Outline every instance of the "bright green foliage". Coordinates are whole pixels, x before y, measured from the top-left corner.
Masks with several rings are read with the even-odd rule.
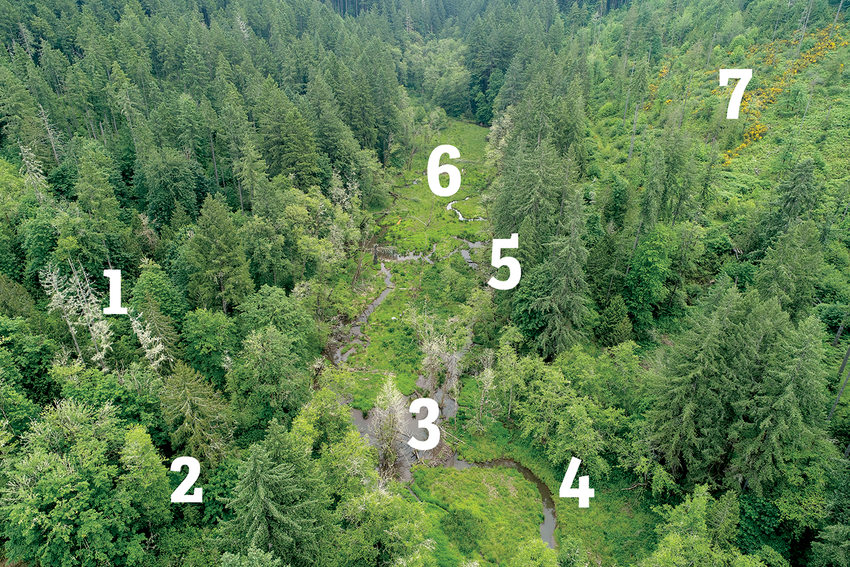
[[[0,348],[0,415],[13,434],[20,435],[29,427],[30,421],[36,418],[39,412],[39,407],[25,396],[20,390],[22,381],[20,373],[13,363],[11,354],[5,348]]]
[[[518,550],[515,556],[507,563],[508,567],[558,567],[559,563],[557,559],[557,554],[552,550],[543,542],[539,540],[528,540],[518,545]]]
[[[664,516],[664,522],[658,529],[661,539],[655,552],[639,564],[643,566],[676,567],[691,565],[726,565],[732,567],[757,567],[765,565],[756,557],[742,555],[734,549],[734,536],[737,523],[737,504],[734,498],[722,497],[716,500],[710,495],[705,486],[696,486],[693,494],[686,497],[684,502],[675,508],[666,506],[659,510]]]
[[[340,564],[355,567],[365,567],[375,565],[389,565],[406,561],[410,564],[417,565],[422,561],[422,556],[430,546],[430,542],[424,538],[425,526],[425,517],[421,507],[383,489],[378,489],[367,492],[344,503],[339,509],[339,513],[346,526],[340,537],[337,557]]]
[[[0,267],[0,560],[28,565],[275,566],[395,566],[552,565],[555,555],[539,541],[540,501],[534,486],[508,467],[448,469],[453,452],[469,462],[514,457],[556,493],[568,459],[580,457],[597,492],[589,510],[555,498],[560,565],[847,566],[848,480],[840,454],[850,441],[847,392],[826,421],[842,382],[835,373],[845,352],[850,294],[850,187],[846,165],[850,59],[846,1],[562,0],[463,2],[452,0],[241,0],[237,2],[0,0]],[[449,397],[439,456],[413,472],[415,498],[394,477],[402,473],[408,397],[426,395],[417,377],[445,382]],[[154,447],[201,459],[204,504],[172,507],[167,498],[179,475],[166,474]],[[445,142],[459,148],[463,182],[456,197],[436,198],[424,173],[429,152]],[[489,289],[489,242],[519,232],[520,285],[506,292]],[[732,87],[718,87],[720,68],[754,69],[738,121],[724,118]],[[101,315],[107,299],[103,268],[122,269],[127,317]],[[661,499],[671,500],[656,539],[650,509]],[[431,334],[409,324],[412,312],[428,313]],[[364,411],[379,405],[365,426],[341,401]],[[376,311],[356,321],[377,296]]]
[[[225,380],[225,368],[228,358],[232,356],[237,349],[238,341],[235,331],[236,326],[234,321],[221,312],[204,309],[198,309],[187,314],[184,322],[182,336],[184,342],[185,358],[188,363],[202,374],[220,389],[224,390]]]
[[[565,464],[574,456],[578,456],[596,470],[603,471],[609,467],[599,455],[603,450],[603,439],[594,422],[594,417],[601,411],[592,400],[578,395],[570,385],[569,381],[559,369],[546,365],[538,358],[524,358],[519,365],[519,371],[527,377],[528,389],[525,397],[517,406],[516,411],[519,425],[523,433],[543,446],[549,459],[554,463]]]
[[[164,480],[165,471],[143,430],[136,428],[123,429],[115,418],[113,406],[96,409],[73,401],[65,401],[46,412],[26,437],[21,454],[10,465],[10,484],[5,487],[0,513],[6,556],[11,559],[34,560],[46,565],[95,565],[106,560],[114,565],[147,565],[149,558],[143,544],[150,532],[168,522],[168,484]],[[142,476],[148,484],[148,490],[138,490]]]
[[[223,312],[227,313],[253,290],[244,250],[227,206],[222,200],[209,196],[204,202],[193,236],[186,242],[183,257],[188,264],[190,272],[188,286],[189,297],[197,305],[205,308],[220,305]]]
[[[132,289],[132,297],[129,304],[139,311],[143,311],[144,304],[151,300],[155,301],[160,311],[174,321],[181,322],[188,308],[184,297],[159,264],[149,261],[142,264],[140,273],[136,279]]]
[[[245,554],[236,555],[229,553],[225,553],[222,557],[220,567],[282,567],[282,560],[274,558],[274,554],[263,552],[252,546]]]
[[[136,369],[131,369],[124,377],[113,373],[105,373],[98,369],[84,367],[79,365],[67,366],[54,365],[51,369],[51,377],[60,385],[62,398],[69,399],[95,407],[107,405],[114,406],[116,416],[128,423],[140,423],[146,427],[150,433],[159,436],[165,427],[161,417],[159,399],[154,393],[141,388],[135,389],[132,384],[137,381],[149,380],[151,376],[144,376]]]
[[[293,340],[272,325],[251,332],[245,340],[243,348],[226,377],[228,390],[241,426],[246,429],[262,428],[273,416],[288,423],[308,398],[309,385],[306,372],[299,367],[299,358],[293,350]]]
[[[630,312],[633,316],[635,327],[638,332],[645,332],[652,324],[657,306],[665,299],[668,292],[665,283],[670,274],[672,263],[669,252],[670,237],[661,225],[643,238],[635,251],[626,280],[626,292],[624,297]]]

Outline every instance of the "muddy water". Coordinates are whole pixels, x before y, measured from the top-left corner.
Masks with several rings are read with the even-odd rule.
[[[458,470],[464,470],[472,467],[487,468],[505,467],[514,469],[520,472],[524,478],[536,486],[540,494],[542,502],[544,520],[540,527],[540,537],[551,548],[556,548],[554,533],[557,524],[555,504],[549,487],[529,469],[521,464],[509,458],[503,458],[477,463],[468,462],[456,457],[447,465]]]
[[[367,322],[368,318],[375,310],[384,301],[395,286],[391,280],[392,274],[382,261],[380,265],[380,270],[384,277],[385,287],[376,299],[371,302],[367,307],[353,322],[346,336],[340,338],[339,345],[332,352],[332,361],[337,365],[346,361],[356,350],[356,345],[363,345],[368,344],[368,338],[362,333],[362,326]]]
[[[478,463],[468,462],[458,458],[454,450],[443,442],[432,451],[414,452],[406,442],[399,445],[398,477],[405,482],[412,482],[411,465],[418,461],[436,460],[438,451],[442,453],[439,457],[446,467],[462,470],[472,467],[490,468],[503,467],[516,469],[529,481],[537,487],[541,498],[544,520],[540,527],[540,538],[551,548],[555,547],[554,531],[557,525],[556,511],[552,494],[547,485],[529,469],[512,459],[504,458]],[[368,338],[362,331],[362,327],[371,315],[395,287],[392,281],[392,274],[382,260],[380,270],[384,277],[385,288],[352,323],[351,327],[331,353],[334,364],[344,363],[360,346],[368,345]],[[441,409],[437,424],[456,415],[458,410],[458,402],[447,393],[444,387],[439,387],[433,394]],[[425,431],[418,427],[418,421],[426,416],[423,409],[418,416],[404,411],[405,418],[401,426],[401,439],[411,438],[424,439]],[[352,421],[360,433],[368,442],[373,443],[371,436],[373,412],[364,416],[360,410],[352,408],[350,413]],[[406,261],[417,260],[433,263],[431,257],[437,246],[428,254],[393,255],[386,260],[393,261]],[[471,261],[470,250],[486,246],[483,242],[475,242],[461,239],[467,246],[458,250],[471,267],[477,268],[477,264]],[[466,219],[457,211],[460,220],[485,220],[481,219]]]

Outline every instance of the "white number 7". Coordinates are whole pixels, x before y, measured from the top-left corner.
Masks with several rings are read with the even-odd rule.
[[[595,497],[595,490],[589,487],[589,476],[585,475],[578,478],[578,488],[572,488],[572,484],[578,472],[581,460],[575,457],[572,457],[568,466],[568,469],[559,490],[559,496],[562,498],[578,498],[579,508],[589,508],[590,498]]]
[[[507,266],[509,270],[509,276],[507,280],[499,280],[492,276],[488,281],[488,285],[498,290],[509,290],[514,288],[519,282],[521,278],[521,266],[519,262],[516,258],[507,256],[502,259],[501,254],[502,248],[518,248],[518,233],[512,233],[511,237],[507,239],[493,239],[491,264],[496,268]]]
[[[727,109],[727,119],[738,119],[742,98],[747,85],[751,79],[753,74],[753,69],[719,69],[719,80],[721,86],[728,86],[730,78],[739,79],[734,88]]]

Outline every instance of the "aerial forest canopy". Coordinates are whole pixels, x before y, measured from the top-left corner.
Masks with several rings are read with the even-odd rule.
[[[430,567],[554,567],[603,566],[850,567],[850,129],[850,31],[845,0],[0,0],[0,345],[0,566]]]

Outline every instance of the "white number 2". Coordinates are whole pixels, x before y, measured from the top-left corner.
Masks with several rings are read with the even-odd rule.
[[[518,233],[512,233],[511,237],[507,239],[493,239],[491,264],[496,268],[507,266],[509,270],[509,276],[507,280],[498,280],[494,276],[489,279],[488,284],[495,289],[500,290],[509,290],[514,288],[519,282],[521,278],[521,267],[519,262],[516,258],[507,256],[502,259],[501,254],[503,248],[518,248]]]
[[[578,488],[572,488],[572,485],[578,472],[581,460],[575,457],[572,457],[563,481],[559,490],[559,496],[562,498],[578,498],[579,508],[589,508],[590,498],[595,497],[595,490],[589,487],[589,476],[585,475],[578,478]]]
[[[721,86],[728,86],[730,78],[739,79],[734,88],[727,109],[727,119],[738,119],[739,115],[740,107],[745,90],[752,77],[753,73],[753,69],[719,69],[719,80]]]
[[[454,195],[460,187],[461,183],[461,173],[455,165],[447,164],[440,165],[440,159],[443,154],[448,154],[449,158],[453,159],[457,159],[461,156],[459,150],[453,145],[444,144],[436,147],[431,153],[428,160],[427,169],[427,176],[430,189],[436,195],[442,197],[448,197]],[[446,173],[449,177],[449,187],[443,188],[440,183],[440,174]]]
[[[109,306],[103,309],[103,313],[107,315],[123,315],[128,313],[127,309],[121,306],[121,270],[109,269],[105,269],[102,274],[109,279]]]
[[[411,403],[409,410],[412,413],[416,414],[423,408],[427,409],[427,416],[419,420],[417,424],[419,428],[425,429],[429,435],[424,441],[411,437],[408,442],[409,446],[416,450],[426,451],[434,448],[439,444],[440,436],[440,429],[435,423],[439,415],[439,407],[436,401],[430,398],[418,398]]]
[[[199,487],[194,489],[192,494],[188,494],[189,488],[190,490],[199,477],[200,473],[200,465],[197,459],[187,456],[182,456],[177,458],[172,462],[170,470],[173,472],[179,472],[184,466],[188,468],[188,473],[186,477],[171,495],[171,503],[202,503],[203,489]]]

